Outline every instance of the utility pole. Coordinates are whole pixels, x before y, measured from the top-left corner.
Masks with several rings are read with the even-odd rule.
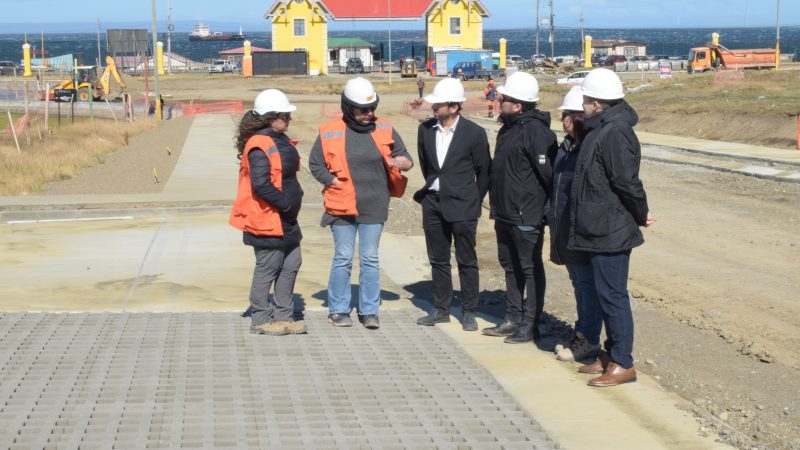
[[[550,56],[552,60],[554,57],[554,19],[553,4],[553,0],[549,0],[550,12],[550,33],[549,37],[551,49],[551,53]]]
[[[580,28],[581,44],[581,48],[579,53],[581,57],[585,59],[585,53],[584,55],[585,45],[584,20],[582,12],[581,11],[580,20]]]
[[[536,55],[540,54],[540,0],[537,0],[536,5],[536,24],[535,53]]]
[[[780,70],[780,0],[777,0],[776,29],[776,52],[775,56],[776,60],[776,70]]]
[[[156,61],[156,53],[158,39],[157,30],[156,0],[151,0],[152,20],[152,49],[151,54],[153,55],[154,69],[154,100],[156,108],[155,115],[156,120],[161,120],[161,107],[159,85],[159,76]]]
[[[171,63],[172,59],[171,52],[171,42],[172,34],[174,30],[174,26],[171,19],[172,13],[172,0],[169,0],[168,5],[168,22],[167,31],[168,29],[167,38],[167,48],[168,60],[167,68],[168,74],[171,74]]]
[[[391,0],[387,0],[387,13],[389,21],[388,22],[388,41],[389,63],[389,86],[392,87],[392,68],[393,64],[392,55],[392,41],[391,34],[392,30],[391,21]]]
[[[97,25],[96,29],[97,37],[97,49],[98,55],[97,59],[98,73],[102,73],[102,61],[100,43],[100,22],[98,17],[97,20]]]

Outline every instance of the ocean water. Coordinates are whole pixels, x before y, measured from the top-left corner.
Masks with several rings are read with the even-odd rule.
[[[712,32],[720,32],[721,43],[728,48],[775,48],[775,28],[708,29],[586,29],[585,33],[596,39],[622,39],[646,42],[649,55],[687,56],[690,48],[710,42]],[[92,33],[45,34],[45,47],[48,57],[71,53],[81,55],[81,63],[92,64],[97,57],[97,35]],[[218,58],[221,50],[240,47],[241,42],[189,41],[187,32],[175,32],[172,39],[172,51],[195,61]],[[505,30],[484,30],[484,47],[497,49],[500,37],[507,39],[507,53],[521,55],[528,58],[535,52],[535,29],[509,29]],[[415,31],[392,31],[391,59],[414,55],[424,55],[424,30]],[[560,28],[555,30],[554,56],[580,54],[580,29]],[[389,42],[387,29],[378,31],[330,32],[331,37],[355,36],[374,44],[374,53],[379,54],[382,46],[385,59],[389,59]],[[0,60],[22,61],[23,34],[0,34]],[[800,26],[781,28],[781,48],[783,53],[794,53],[800,51]],[[244,31],[255,47],[271,48],[270,34],[264,31]],[[550,56],[549,31],[542,28],[540,38],[540,52]],[[41,48],[41,35],[29,35],[28,39],[34,49]],[[100,49],[104,55],[107,50],[105,33],[100,33]],[[166,47],[166,36],[162,35],[161,39]]]

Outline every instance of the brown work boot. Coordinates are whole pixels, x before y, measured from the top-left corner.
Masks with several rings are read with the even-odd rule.
[[[588,374],[603,374],[611,361],[609,355],[605,352],[601,350],[600,354],[593,363],[579,367],[577,372]]]
[[[251,326],[250,332],[254,334],[263,334],[275,336],[281,336],[289,334],[286,324],[287,322],[278,321],[274,322],[269,322],[255,326]]]
[[[284,323],[287,329],[290,334],[307,334],[307,329],[306,325],[301,322],[289,321],[285,321],[281,323]]]
[[[626,383],[635,382],[637,379],[635,368],[626,369],[612,361],[605,370],[604,374],[589,381],[588,385],[596,387],[606,387],[615,386]]]

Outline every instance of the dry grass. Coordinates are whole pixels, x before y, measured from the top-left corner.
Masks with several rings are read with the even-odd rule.
[[[17,151],[12,137],[3,135],[0,139],[0,195],[27,195],[39,191],[47,182],[72,178],[78,175],[86,168],[103,163],[105,156],[124,144],[124,133],[132,136],[155,127],[156,123],[150,120],[141,120],[131,123],[96,120],[92,124],[86,119],[76,120],[76,124],[67,124],[63,122],[60,128],[51,127],[51,133],[40,141],[35,126],[31,130],[31,145],[27,145],[27,141],[24,135],[20,137],[21,153]]]

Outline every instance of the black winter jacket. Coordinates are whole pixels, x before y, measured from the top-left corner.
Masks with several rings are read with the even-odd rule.
[[[548,112],[533,110],[514,115],[502,117],[504,124],[498,133],[490,174],[490,184],[489,193],[491,204],[491,218],[509,224],[538,226],[542,225],[545,205],[551,189],[552,161],[557,150],[557,140],[555,135],[550,129],[550,116]]]
[[[570,200],[571,212],[569,233],[569,249],[598,253],[614,253],[628,250],[640,245],[645,241],[639,227],[646,223],[648,208],[646,194],[639,176],[641,150],[639,142],[632,128],[638,121],[637,113],[623,100],[607,110],[586,118],[584,123],[588,133],[582,143],[576,165]]]
[[[279,210],[283,232],[283,237],[259,236],[243,231],[243,242],[248,245],[264,248],[279,248],[299,244],[302,238],[300,227],[297,220],[302,201],[303,192],[296,175],[299,169],[300,159],[299,153],[284,133],[277,133],[270,129],[266,129],[258,132],[272,138],[279,152],[282,166],[282,185],[281,190],[274,186],[270,179],[271,168],[269,159],[264,151],[251,151],[248,155],[251,171],[251,186],[255,196],[267,202]]]
[[[574,146],[571,137],[567,136],[559,147],[553,163],[553,185],[546,215],[550,233],[550,260],[556,264],[584,265],[589,263],[589,253],[572,250],[568,249],[570,220],[571,213],[570,208],[570,197],[576,163],[581,146]]]

